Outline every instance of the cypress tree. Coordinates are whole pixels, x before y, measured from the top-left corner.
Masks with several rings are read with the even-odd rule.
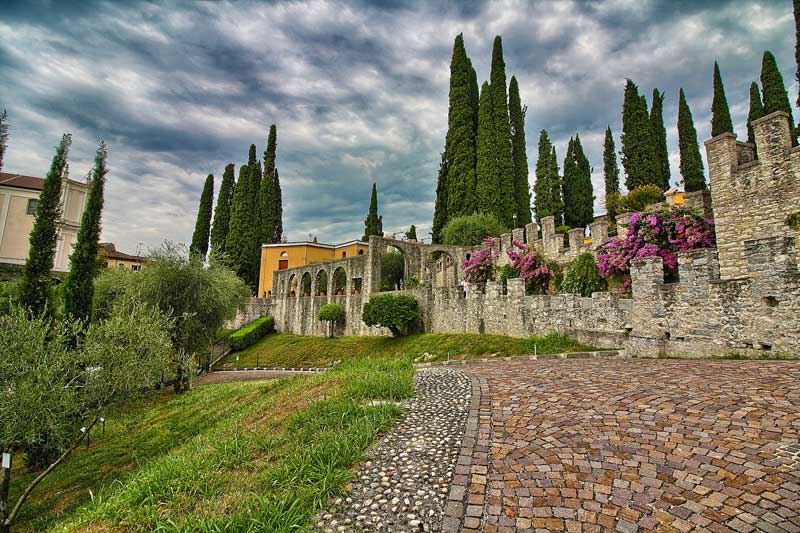
[[[226,241],[226,259],[228,264],[235,268],[238,276],[252,289],[255,283],[252,260],[252,245],[254,241],[252,219],[252,197],[250,171],[248,165],[242,165],[234,191],[230,217],[229,231]]]
[[[714,137],[723,133],[733,132],[733,127],[729,109],[718,64],[715,60],[714,67],[713,80],[712,118],[711,123],[711,135]]]
[[[656,144],[644,97],[639,95],[637,86],[631,80],[627,78],[623,104],[621,148],[622,163],[626,172],[626,187],[630,190],[643,185],[651,184],[661,186],[661,169],[656,152]]]
[[[64,285],[64,292],[65,314],[69,317],[83,321],[85,327],[91,318],[94,289],[94,279],[98,272],[97,259],[101,229],[101,220],[104,201],[104,188],[107,171],[106,163],[107,155],[106,145],[102,141],[96,152],[93,172],[85,206],[73,252],[70,258],[70,271]]]
[[[551,213],[555,218],[555,223],[556,227],[563,225],[564,203],[562,196],[562,179],[559,173],[556,151],[555,146],[552,146],[552,151],[550,161],[550,174],[551,178],[550,199]]]
[[[551,201],[551,160],[553,147],[546,130],[541,129],[538,144],[538,155],[535,170],[534,197],[534,209],[537,219],[540,224],[542,218],[552,215]]]
[[[619,194],[619,173],[613,137],[610,127],[608,125],[605,135],[603,157],[606,206],[610,219],[615,220],[616,211],[613,205],[609,206],[609,199],[615,195]]]
[[[518,204],[515,194],[515,171],[512,146],[511,129],[507,91],[505,65],[502,46],[502,38],[498,35],[494,39],[490,77],[490,87],[492,99],[492,118],[494,125],[494,150],[498,175],[496,203],[494,213],[505,226],[510,228],[514,227],[514,216],[518,210]]]
[[[197,217],[190,248],[191,252],[199,254],[204,258],[208,252],[213,202],[213,183],[214,179],[213,174],[209,174],[206,180],[201,194]]]
[[[261,166],[256,157],[256,146],[252,143],[249,149],[248,160],[247,164],[250,170],[251,188],[254,194],[257,194],[260,189],[260,186],[262,178]],[[257,201],[255,196],[253,198],[254,206]]]
[[[276,134],[276,127],[273,123],[270,128],[268,138],[267,145],[263,154],[263,164],[264,172],[258,193],[257,222],[256,232],[257,236],[257,245],[278,242],[280,236],[278,232],[282,210],[279,199],[280,191],[277,177],[276,158],[277,141]],[[260,249],[258,245],[257,250],[260,254]]]
[[[573,186],[573,195],[572,199],[573,203],[574,223],[573,227],[584,227],[592,222],[594,218],[594,197],[591,179],[592,168],[582,148],[579,136],[576,132],[575,140],[573,148],[576,166],[576,180]]]
[[[759,88],[756,82],[752,82],[750,88],[750,94],[749,111],[747,121],[748,143],[753,144],[755,152],[755,139],[754,130],[752,126],[752,122],[764,116],[764,111],[761,99]]]
[[[436,200],[433,220],[432,225],[432,241],[435,245],[441,243],[442,232],[447,222],[447,189],[448,167],[444,152],[441,155],[441,160],[438,173],[437,180]]]
[[[378,208],[376,184],[374,182],[372,186],[370,204],[368,214],[365,220],[365,232],[362,241],[368,242],[371,235],[383,236],[382,225],[382,219],[378,214]]]
[[[411,224],[409,231],[407,232],[406,236],[408,240],[417,240],[416,229],[415,225]]]
[[[276,167],[277,136],[276,125],[272,124],[269,130],[267,145],[263,154],[264,162],[264,175],[272,175]]]
[[[4,157],[7,149],[8,135],[8,115],[5,109],[0,114],[0,172],[3,167]]]
[[[448,219],[467,214],[471,214],[474,208],[473,197],[476,181],[476,129],[477,119],[475,115],[476,81],[475,73],[464,46],[463,37],[460,33],[455,39],[450,69],[450,83],[447,138],[445,143],[448,166],[447,205],[446,211]]]
[[[680,160],[680,169],[686,191],[691,192],[706,189],[703,166],[691,111],[686,101],[682,87],[679,92],[678,121],[677,125],[679,142]]]
[[[474,210],[483,214],[496,214],[495,208],[498,204],[497,199],[498,195],[499,177],[494,148],[495,133],[492,112],[492,102],[490,85],[485,81],[481,89],[479,108],[477,140],[477,162],[476,171],[477,179],[474,197]],[[451,220],[456,214],[450,212],[450,207],[452,203],[448,197],[448,215]],[[451,165],[449,172],[454,171]]]
[[[663,106],[664,94],[657,89],[654,89],[650,115],[650,121],[656,143],[656,155],[659,163],[660,173],[660,180],[659,185],[664,191],[669,188],[670,175],[669,156],[667,145],[667,137],[663,119]]]
[[[518,82],[513,75],[509,85],[509,114],[511,126],[515,193],[516,201],[516,226],[521,227],[531,222],[530,191],[528,180],[528,166],[526,148],[526,142],[524,126],[526,108],[522,107],[519,94]]]
[[[571,137],[568,144],[563,166],[562,195],[564,206],[564,224],[574,228],[578,215],[576,212],[575,200],[573,198],[578,179],[577,174],[578,172],[575,151],[575,145],[574,138]]]
[[[478,111],[480,95],[480,90],[477,79],[477,75],[474,67],[470,66],[470,84],[469,89],[470,103],[473,121],[473,130],[477,136],[478,118]]]
[[[67,159],[71,138],[71,134],[64,134],[57,148],[40,194],[33,228],[29,238],[29,254],[23,269],[19,291],[21,304],[37,315],[51,311],[48,304],[52,279],[51,272],[53,268],[57,242],[59,221],[61,214],[61,198],[62,180],[67,170]]]
[[[282,213],[282,193],[281,189],[278,169],[276,167],[273,172],[273,189],[275,192],[275,198],[273,210],[275,223],[275,238],[273,242],[280,242],[283,236]]]
[[[789,102],[788,94],[785,88],[782,76],[778,68],[775,58],[771,52],[765,51],[763,55],[761,75],[760,76],[762,88],[762,98],[764,113],[765,116],[777,111],[783,111],[789,114],[789,122],[793,143],[796,145],[795,133],[791,109]]]
[[[217,200],[210,240],[212,254],[222,257],[226,252],[226,240],[228,235],[231,209],[235,184],[234,181],[234,164],[231,163],[226,166],[222,179],[218,195]]]

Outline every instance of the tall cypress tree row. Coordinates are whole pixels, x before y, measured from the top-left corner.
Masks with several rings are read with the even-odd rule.
[[[477,140],[477,164],[476,171],[477,179],[474,197],[474,210],[480,213],[496,215],[495,209],[498,204],[499,169],[496,160],[496,155],[494,149],[495,132],[492,111],[493,104],[489,82],[484,82],[481,89],[479,108]],[[450,219],[455,218],[455,214],[450,212],[450,207],[452,203],[448,197],[448,214]],[[453,171],[451,166],[449,172]]]
[[[538,144],[538,153],[535,171],[534,196],[534,209],[537,221],[540,223],[542,218],[553,214],[550,200],[551,196],[550,192],[551,188],[551,160],[553,147],[546,130],[541,129]]]
[[[778,68],[775,58],[771,52],[765,51],[763,55],[761,75],[760,76],[762,88],[764,114],[767,115],[776,111],[783,111],[789,114],[789,123],[792,134],[793,144],[797,144],[796,142],[794,126],[791,109],[787,92],[785,88],[782,76]]]
[[[52,280],[51,272],[53,268],[57,242],[59,221],[61,214],[61,196],[62,182],[67,166],[67,158],[71,140],[71,134],[64,134],[59,144],[40,193],[33,227],[29,239],[29,254],[23,269],[20,286],[20,303],[36,315],[51,311],[48,305]]]
[[[677,124],[680,156],[680,170],[683,177],[685,190],[691,192],[706,189],[704,170],[691,111],[686,101],[682,87],[679,92],[678,120]]]
[[[230,215],[235,183],[234,182],[234,164],[230,163],[226,167],[224,171],[217,199],[210,239],[211,250],[212,254],[222,257],[226,252],[226,241],[229,230]]]
[[[448,164],[447,208],[446,212],[449,219],[466,214],[471,214],[475,206],[472,202],[476,179],[476,129],[477,119],[475,115],[476,110],[475,73],[464,46],[463,35],[459,34],[455,39],[450,69],[450,85],[448,119],[448,129],[446,141],[446,157]]]
[[[441,243],[442,236],[442,232],[447,222],[447,184],[448,170],[447,161],[443,151],[441,158],[437,179],[436,200],[432,228],[432,243],[437,244]]]
[[[0,172],[3,167],[4,157],[7,149],[8,135],[8,128],[9,128],[7,111],[4,109],[0,115]]]
[[[252,196],[250,170],[247,165],[242,165],[235,188],[231,208],[229,232],[226,241],[226,260],[228,264],[235,268],[238,276],[253,290],[255,283],[252,259],[252,248],[254,241],[252,218]]]
[[[64,285],[64,294],[65,314],[69,317],[83,321],[85,327],[91,318],[94,289],[94,279],[98,273],[97,260],[101,230],[101,220],[104,201],[104,193],[105,177],[108,171],[106,166],[107,152],[105,144],[102,141],[96,152],[91,181],[81,222],[73,252],[70,258],[70,271]]]
[[[524,125],[525,117],[525,110],[521,104],[518,83],[513,75],[509,85],[509,115],[511,126],[512,146],[516,208],[516,226],[521,227],[531,222],[530,191],[528,180],[528,166]]]
[[[213,203],[213,183],[214,179],[213,174],[208,174],[201,194],[196,222],[190,247],[190,251],[205,257],[208,251]]]
[[[711,123],[711,135],[714,137],[723,133],[733,132],[733,126],[721,76],[718,64],[715,60],[714,67],[713,80],[712,118]]]
[[[378,214],[378,206],[376,185],[374,182],[372,186],[370,204],[368,214],[365,220],[365,232],[362,241],[368,242],[371,235],[383,236],[382,225],[382,219]]]
[[[664,95],[657,88],[653,90],[653,99],[650,114],[650,121],[656,144],[656,154],[658,161],[660,170],[659,181],[659,186],[666,191],[669,187],[670,176],[669,155],[667,145],[667,138],[663,118],[663,105]]]
[[[577,216],[574,196],[578,178],[577,176],[578,172],[575,151],[575,139],[571,137],[568,144],[563,166],[562,195],[564,206],[564,224],[575,228],[575,223],[578,217]]]
[[[507,92],[505,65],[502,46],[502,38],[498,35],[494,39],[490,77],[490,86],[492,98],[492,117],[494,125],[494,150],[498,175],[496,203],[494,213],[505,226],[510,228],[514,227],[514,216],[517,212],[518,206],[515,195],[515,174]]]
[[[562,179],[559,172],[555,145],[552,149],[550,160],[550,199],[551,213],[555,218],[555,227],[563,225],[564,202],[562,196]]]
[[[755,150],[755,139],[754,130],[752,126],[752,122],[764,116],[764,109],[761,100],[759,88],[756,82],[752,82],[750,88],[750,92],[749,111],[747,121],[748,143],[754,144],[754,152]]]
[[[603,157],[606,207],[610,218],[615,221],[616,211],[612,201],[610,205],[609,199],[620,193],[619,182],[619,173],[613,137],[610,127],[608,125],[605,135]]]
[[[637,86],[628,78],[626,85],[624,96],[622,119],[621,153],[623,166],[626,173],[626,187],[630,190],[643,185],[655,185],[660,186],[661,167],[656,153],[656,144],[644,97],[639,95]]]

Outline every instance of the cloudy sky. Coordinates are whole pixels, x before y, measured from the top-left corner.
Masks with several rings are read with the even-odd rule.
[[[712,67],[719,60],[736,129],[744,139],[749,83],[758,77],[763,49],[774,51],[794,103],[796,93],[793,20],[790,1],[721,2],[618,0],[603,2],[375,2],[180,2],[87,2],[0,1],[0,108],[8,108],[12,130],[4,171],[44,177],[62,131],[74,134],[69,166],[72,178],[85,177],[99,139],[109,143],[109,168],[103,238],[128,251],[155,246],[165,239],[186,242],[191,238],[201,187],[209,171],[219,180],[226,162],[244,163],[251,142],[263,153],[269,123],[278,124],[278,165],[284,193],[284,226],[291,241],[314,235],[325,241],[341,241],[361,236],[371,181],[377,181],[385,231],[403,231],[415,223],[421,236],[428,235],[434,202],[436,173],[446,131],[449,63],[454,35],[462,32],[480,82],[488,78],[492,39],[503,35],[508,77],[516,74],[526,112],[529,165],[534,169],[539,129],[548,130],[562,159],[569,136],[579,133],[592,166],[598,209],[602,198],[602,139],[608,124],[619,142],[621,104],[625,77],[632,78],[649,97],[655,86],[666,93],[665,113],[674,182],[679,178],[676,129],[678,88],[685,89],[701,142],[709,137]]]

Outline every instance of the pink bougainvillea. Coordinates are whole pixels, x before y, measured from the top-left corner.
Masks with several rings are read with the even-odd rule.
[[[624,236],[613,238],[602,246],[598,255],[598,266],[604,278],[621,275],[626,277],[625,285],[630,286],[630,264],[633,260],[651,257],[661,257],[666,270],[676,272],[678,267],[677,252],[715,246],[714,220],[704,218],[696,211],[682,207],[673,208],[633,214],[630,219]]]
[[[545,262],[543,257],[536,250],[513,239],[512,244],[513,248],[506,253],[512,262],[512,268],[519,273],[519,277],[524,280],[527,286],[533,288],[546,291],[551,277],[553,273],[551,269]]]
[[[479,284],[484,283],[490,279],[492,275],[496,256],[493,251],[493,245],[494,241],[492,237],[487,237],[484,242],[487,245],[479,251],[475,253],[468,259],[464,261],[465,279],[468,283]]]

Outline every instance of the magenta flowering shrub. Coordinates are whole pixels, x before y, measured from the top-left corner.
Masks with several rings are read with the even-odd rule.
[[[487,237],[484,241],[487,246],[474,254],[468,259],[464,260],[465,279],[468,283],[477,284],[481,284],[491,279],[494,263],[496,259],[496,255],[493,251],[493,237]]]
[[[512,268],[519,273],[519,277],[525,281],[526,287],[537,292],[546,292],[553,272],[544,259],[536,250],[513,239],[512,244],[513,248],[506,253],[512,262]]]
[[[677,252],[715,246],[714,220],[704,218],[697,211],[682,207],[674,207],[670,209],[661,209],[632,215],[623,236],[615,237],[603,245],[598,254],[598,266],[603,277],[608,278],[621,275],[626,277],[625,286],[630,287],[630,261],[651,257],[661,257],[665,268],[668,272],[676,272],[678,267]]]

